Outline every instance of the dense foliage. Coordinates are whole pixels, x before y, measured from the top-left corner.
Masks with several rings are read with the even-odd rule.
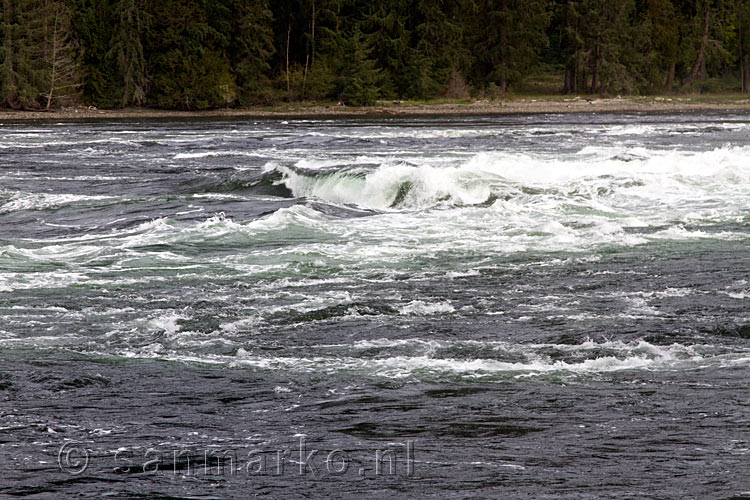
[[[537,75],[559,73],[559,93],[636,94],[711,90],[709,78],[721,78],[750,94],[750,0],[374,0],[23,0],[0,0],[0,106],[8,108],[42,108],[69,103],[114,107],[142,105],[166,108],[190,109],[259,104],[282,100],[339,100],[351,105],[366,105],[384,99],[486,96],[497,99]]]

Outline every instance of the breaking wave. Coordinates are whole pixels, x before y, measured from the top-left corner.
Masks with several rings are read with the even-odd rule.
[[[425,381],[448,378],[491,380],[532,377],[559,378],[584,376],[588,377],[617,372],[632,371],[679,371],[750,365],[750,350],[732,350],[718,346],[697,344],[693,345],[674,344],[661,346],[642,340],[630,342],[612,341],[599,342],[589,341],[577,345],[557,344],[515,344],[503,342],[450,341],[433,341],[418,339],[394,340],[381,339],[357,342],[349,345],[311,346],[300,349],[300,355],[269,356],[261,350],[239,347],[234,356],[187,354],[153,349],[123,352],[121,356],[139,358],[155,358],[179,362],[226,365],[232,368],[335,375],[349,373],[387,378]]]
[[[353,165],[349,167],[313,169],[297,166],[275,167],[283,175],[276,183],[285,185],[295,197],[307,197],[379,210],[416,210],[502,203],[515,200],[531,205],[542,200],[559,205],[577,206],[612,214],[652,212],[655,203],[664,208],[677,210],[685,207],[721,209],[729,198],[734,202],[729,205],[746,205],[750,196],[750,167],[745,160],[750,150],[744,147],[727,147],[705,152],[658,151],[639,148],[611,147],[602,148],[590,146],[573,155],[558,158],[518,153],[481,153],[452,165],[415,164],[397,160],[387,161],[375,166]],[[741,198],[728,197],[730,193]]]

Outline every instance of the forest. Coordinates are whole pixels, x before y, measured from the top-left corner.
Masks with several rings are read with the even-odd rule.
[[[353,106],[370,105],[379,100],[411,100],[484,98],[502,99],[541,77],[553,79],[551,91],[564,94],[638,95],[727,91],[750,93],[750,0],[373,0],[0,0],[0,109],[45,109],[75,105],[117,108],[136,106],[170,109],[200,109],[262,105],[293,101],[331,101]]]

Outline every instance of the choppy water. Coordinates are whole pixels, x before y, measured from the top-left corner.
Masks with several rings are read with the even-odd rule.
[[[0,129],[0,497],[193,498],[299,497],[566,498],[742,498],[750,489],[750,123],[746,114],[682,115],[567,115],[454,118],[3,124]]]

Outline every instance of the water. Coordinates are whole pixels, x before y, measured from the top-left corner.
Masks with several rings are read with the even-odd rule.
[[[741,498],[750,496],[750,342],[750,121],[745,113],[704,115],[578,115],[318,120],[148,121],[105,123],[3,123],[0,136],[0,498],[245,498],[249,496],[338,498],[406,496],[428,498]]]

